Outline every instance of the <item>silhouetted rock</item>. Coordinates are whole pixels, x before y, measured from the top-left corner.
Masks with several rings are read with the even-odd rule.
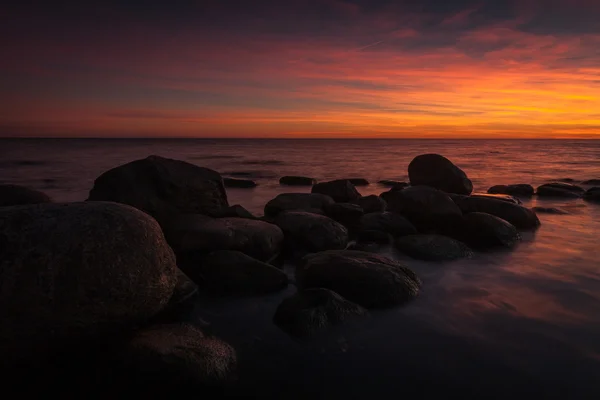
[[[596,202],[600,202],[600,187],[593,187],[586,191],[583,197],[586,201]]]
[[[284,176],[280,178],[279,182],[281,185],[298,186],[311,186],[317,183],[316,179],[308,177],[298,176]]]
[[[585,192],[585,189],[571,184],[558,182],[551,183],[542,185],[537,188],[536,194],[541,197],[550,197],[573,198],[578,198],[582,197]]]
[[[411,186],[423,185],[428,186],[450,193],[463,194],[467,195],[472,193],[473,188],[472,183],[464,172],[445,157],[437,154],[425,154],[415,157],[409,165],[408,172]]]
[[[555,182],[572,183],[576,183],[577,181],[575,179],[569,178],[559,178],[561,179],[556,179]]]
[[[535,206],[537,207],[532,207],[532,210],[537,213],[564,215],[568,214],[570,213],[566,211],[559,208],[551,207],[547,207]]]
[[[131,205],[153,216],[162,226],[175,215],[183,213],[212,215],[228,205],[226,192],[220,174],[210,169],[204,168],[182,161],[155,156],[150,156],[112,169],[104,173],[94,181],[94,186],[90,192],[88,200],[112,201]]]
[[[266,204],[264,210],[265,216],[274,217],[281,212],[286,211],[304,211],[321,214],[324,214],[324,209],[329,205],[333,204],[334,200],[330,197],[322,194],[314,193],[285,193],[277,196]]]
[[[358,243],[375,243],[383,245],[387,245],[391,244],[393,240],[393,236],[391,234],[384,231],[373,229],[367,230],[362,230],[358,232],[356,239]]]
[[[378,181],[378,183],[384,186],[385,186],[397,189],[402,189],[409,186],[410,185],[406,182],[393,180],[382,180]]]
[[[531,210],[522,206],[505,201],[490,198],[463,196],[453,196],[453,199],[463,213],[480,212],[490,214],[505,220],[519,229],[528,230],[539,228],[540,222],[536,214]]]
[[[586,180],[582,182],[581,183],[581,184],[588,185],[600,185],[600,179],[588,179],[590,180]]]
[[[177,281],[173,291],[173,293],[164,309],[152,319],[152,321],[169,322],[176,322],[186,319],[193,308],[194,303],[193,300],[199,295],[198,287],[184,272],[177,268]]]
[[[353,203],[358,200],[361,196],[352,183],[347,180],[335,180],[333,181],[323,182],[315,184],[312,188],[312,193],[318,193],[326,195],[332,198],[335,202],[348,203]]]
[[[229,178],[223,178],[223,182],[225,187],[232,188],[253,188],[257,186],[256,182],[252,180],[243,179]]]
[[[428,261],[450,261],[462,258],[466,258],[473,255],[472,251],[463,243],[449,237],[435,234],[419,234],[415,235],[409,235],[398,238],[395,242],[396,247],[403,253],[413,258]]]
[[[279,214],[274,221],[276,225],[280,227],[284,234],[285,238],[285,247],[291,252],[296,253],[315,252],[332,249],[341,249],[345,248],[348,242],[348,231],[344,226],[330,218],[325,216],[304,212],[291,211]]]
[[[0,207],[46,203],[51,202],[51,199],[45,193],[22,186],[9,184],[0,184]]]
[[[240,218],[257,219],[257,217],[252,214],[241,205],[233,205],[228,207],[224,208],[213,214],[213,217],[218,218],[236,217]]]
[[[300,337],[307,337],[312,336],[331,327],[342,323],[350,319],[368,314],[367,310],[358,305],[347,300],[336,293],[330,290],[322,288],[314,288],[301,291],[288,298],[284,299],[278,307],[274,317],[274,321],[279,327],[293,336]]]
[[[325,212],[327,216],[340,223],[350,229],[356,226],[358,220],[362,217],[364,213],[362,208],[356,204],[344,203],[335,203],[326,207]]]
[[[417,231],[413,224],[404,217],[402,215],[390,212],[378,212],[366,214],[359,220],[359,227],[360,231],[379,231],[391,234],[393,236],[400,236],[413,234],[417,233]]]
[[[369,181],[363,178],[348,178],[345,180],[347,180],[355,186],[367,186],[370,184]]]
[[[534,189],[531,185],[527,184],[514,184],[510,185],[499,185],[493,186],[488,189],[488,193],[493,194],[504,194],[514,196],[527,197],[531,197],[535,193]]]
[[[347,250],[333,250],[306,255],[296,270],[296,275],[299,287],[306,289],[311,288],[326,288],[334,291],[349,300],[367,308],[378,308],[389,307],[407,302],[417,296],[421,283],[419,279],[413,271],[396,261],[383,256],[367,252]]]
[[[512,248],[520,241],[521,237],[517,230],[513,225],[506,221],[490,214],[479,212],[473,212],[464,215],[462,223],[456,228],[461,232],[457,238],[471,247],[477,249],[485,249],[499,247]]]
[[[154,219],[139,210],[125,205],[106,202],[83,202],[64,204],[42,204],[0,208],[0,321],[0,352],[5,362],[14,358],[27,362],[68,348],[72,349],[79,343],[130,328],[151,318],[166,306],[173,293],[177,280],[177,269],[173,252],[165,240],[161,229]]]
[[[363,242],[357,241],[349,244],[346,250],[357,251],[369,252],[374,253],[380,253],[386,245],[384,244],[373,242]]]
[[[515,204],[522,204],[521,200],[517,198],[510,195],[502,194],[485,194],[475,193],[477,194],[472,194],[471,197],[476,198],[489,198],[498,200],[505,201]],[[462,196],[460,195],[449,194],[450,197],[453,198],[453,196]]]
[[[382,212],[386,210],[387,205],[384,199],[376,195],[371,195],[367,196],[363,196],[359,198],[356,202],[363,210],[365,214],[375,212]]]

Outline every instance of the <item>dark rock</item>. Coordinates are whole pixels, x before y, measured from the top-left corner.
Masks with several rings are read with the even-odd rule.
[[[417,233],[416,228],[404,217],[402,215],[390,212],[379,212],[373,213],[366,214],[360,219],[359,224],[360,231],[379,231],[387,233],[393,236],[400,236],[413,234]]]
[[[531,197],[534,193],[534,189],[531,185],[527,184],[514,184],[510,185],[497,185],[492,187],[488,189],[488,193],[493,194],[504,194],[513,196],[526,197]]]
[[[178,268],[177,271],[177,281],[172,295],[164,310],[163,310],[152,319],[153,322],[158,322],[162,323],[167,322],[175,322],[187,319],[194,307],[194,301],[199,295],[198,287],[189,277]]]
[[[52,202],[51,200],[45,193],[22,186],[9,184],[0,184],[0,207],[46,203]]]
[[[515,204],[522,204],[521,200],[517,198],[510,195],[502,194],[485,194],[475,193],[477,194],[472,194],[471,197],[476,198],[489,198],[498,200],[505,201]],[[455,196],[462,196],[460,195],[450,194],[448,195],[452,198]]]
[[[569,178],[562,178],[555,180],[555,182],[572,183],[576,183],[577,181],[575,179]]]
[[[348,231],[344,226],[333,220],[325,216],[304,212],[291,211],[291,212],[280,213],[275,220],[275,224],[280,227],[284,234],[285,238],[285,245],[287,249],[295,253],[315,252],[332,249],[341,249],[345,248],[348,242]]]
[[[600,202],[600,187],[593,187],[586,191],[583,197],[586,201],[596,202]]]
[[[336,221],[349,228],[355,227],[359,219],[364,215],[363,209],[359,206],[355,204],[343,203],[334,203],[334,204],[327,206],[325,210],[326,215]]]
[[[448,225],[452,225],[459,221],[462,215],[461,211],[452,199],[445,193],[436,189],[426,186],[412,186],[402,190],[389,193],[386,199],[388,206],[388,211],[400,214],[407,218],[419,231],[425,232],[442,228]]]
[[[233,205],[226,208],[223,208],[214,214],[213,213],[213,217],[218,218],[236,217],[240,218],[257,219],[257,217],[252,214],[241,205]]]
[[[591,180],[586,180],[582,182],[582,184],[587,185],[600,185],[600,179],[589,179]]]
[[[409,185],[407,182],[391,180],[381,180],[377,182],[381,185],[389,187],[396,189],[402,189],[408,187]]]
[[[331,181],[318,183],[312,187],[312,193],[318,193],[326,195],[332,198],[335,202],[348,203],[355,203],[361,196],[352,183],[347,180],[335,180]]]
[[[349,244],[346,250],[357,251],[369,252],[374,253],[380,253],[385,245],[379,243],[371,242],[354,242],[350,244]]]
[[[285,176],[280,178],[279,182],[281,185],[298,186],[311,186],[317,183],[316,179],[308,177],[298,176]]]
[[[564,215],[568,214],[570,213],[566,211],[558,208],[550,207],[543,207],[537,206],[532,208],[533,211],[537,213]]]
[[[252,180],[243,179],[229,178],[223,178],[223,182],[225,187],[232,188],[253,188],[257,186],[256,182]]]
[[[204,168],[182,161],[164,158],[157,156],[150,156],[109,170],[96,179],[88,200],[112,201],[127,204],[137,208],[153,216],[162,225],[175,215],[183,213],[212,215],[228,205],[226,192],[220,174],[210,169]]]
[[[284,211],[305,211],[320,214],[324,214],[324,209],[329,205],[333,204],[334,200],[330,197],[322,194],[312,193],[285,193],[279,195],[267,203],[264,210],[265,216],[273,217]]]
[[[36,360],[51,353],[73,348],[77,343],[125,330],[144,322],[162,310],[172,296],[177,280],[177,269],[173,252],[165,240],[161,229],[154,219],[137,209],[124,205],[106,202],[83,202],[64,204],[43,204],[0,208],[0,321],[0,352],[4,361],[13,359]]]
[[[360,243],[375,243],[384,245],[388,245],[392,243],[393,239],[392,234],[379,230],[372,229],[368,230],[362,230],[358,232],[356,240]]]
[[[365,214],[375,212],[382,212],[386,210],[387,204],[384,199],[376,195],[370,195],[368,196],[363,196],[356,200],[356,204],[360,206],[363,210]]]
[[[407,302],[417,296],[421,283],[419,279],[413,271],[396,261],[383,256],[367,252],[346,250],[333,250],[306,255],[296,270],[296,276],[300,287],[305,289],[322,287],[332,290],[349,300],[367,308],[378,308],[389,307]]]
[[[369,314],[366,310],[360,306],[347,300],[336,293],[330,290],[322,288],[314,288],[301,291],[288,298],[284,299],[278,307],[274,317],[274,321],[279,327],[293,336],[300,337],[307,337],[312,336],[333,326],[338,325],[350,319]]]
[[[542,185],[537,188],[536,194],[541,197],[550,197],[573,198],[578,198],[582,197],[585,192],[585,189],[571,184],[558,182],[551,183]]]
[[[450,261],[462,258],[466,258],[473,255],[472,251],[463,243],[449,237],[433,234],[425,235],[421,234],[414,235],[402,236],[396,240],[395,245],[400,251],[409,256],[416,259],[428,261]]]
[[[457,228],[461,233],[458,238],[465,243],[473,248],[480,249],[485,249],[499,247],[512,248],[520,241],[521,237],[517,230],[513,225],[506,221],[490,214],[479,212],[464,214],[462,224]]]
[[[437,154],[423,154],[414,158],[409,165],[408,170],[410,184],[414,186],[423,185],[428,186],[450,193],[463,194],[467,195],[472,193],[473,188],[472,183],[464,172],[445,157]]]
[[[246,255],[238,251],[219,250],[202,257],[197,266],[189,265],[186,269],[187,274],[206,291],[222,294],[247,295],[268,293],[280,290],[289,284],[285,273],[273,266]]]
[[[344,180],[347,180],[355,186],[367,186],[371,183],[369,181],[363,178],[348,178]]]
[[[531,210],[522,206],[505,201],[490,198],[463,196],[454,196],[453,199],[463,213],[480,212],[490,214],[505,220],[519,229],[530,230],[539,228],[540,222],[536,214]]]

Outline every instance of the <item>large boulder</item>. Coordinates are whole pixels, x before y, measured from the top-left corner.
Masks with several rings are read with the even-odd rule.
[[[583,196],[584,200],[594,202],[599,202],[600,204],[600,187],[593,187],[586,191]]]
[[[480,249],[496,248],[497,247],[512,248],[520,241],[521,237],[517,230],[513,225],[506,221],[490,214],[479,212],[473,212],[464,215],[462,223],[456,228],[459,233],[457,238],[473,248]]]
[[[331,290],[320,288],[314,289],[307,289],[299,292],[290,297],[283,300],[278,307],[274,316],[274,321],[279,327],[293,336],[300,337],[307,337],[312,336],[333,326],[338,325],[350,319],[368,314],[367,310],[360,306],[347,300]]]
[[[348,180],[341,179],[332,181],[318,183],[313,186],[311,192],[314,193],[318,193],[326,195],[332,198],[335,202],[348,203],[355,203],[361,196],[352,183]]]
[[[344,226],[328,217],[316,214],[305,212],[292,211],[279,214],[274,222],[283,231],[285,238],[285,247],[293,253],[315,252],[333,249],[341,249],[345,248],[348,242],[348,231]]]
[[[567,183],[557,182],[553,182],[555,183],[550,183],[539,186],[536,191],[536,194],[541,197],[550,197],[573,198],[578,198],[582,197],[586,190],[578,186]]]
[[[584,185],[600,185],[600,179],[588,179],[590,180],[586,180],[582,182],[580,182]]]
[[[0,207],[46,203],[51,202],[51,199],[45,193],[23,186],[8,184],[0,184]]]
[[[112,201],[127,204],[137,208],[151,215],[162,225],[175,215],[183,213],[188,214],[201,214],[212,215],[228,205],[226,192],[220,174],[210,169],[201,167],[182,161],[155,156],[150,156],[112,169],[104,173],[96,179],[88,199],[92,201]]]
[[[462,216],[461,210],[447,194],[431,187],[425,186],[412,186],[400,191],[390,192],[386,197],[388,211],[400,214],[407,218],[419,231],[434,231],[456,223]]]
[[[320,214],[324,214],[324,209],[335,202],[330,196],[316,193],[284,193],[277,196],[266,204],[264,210],[265,216],[273,217],[284,211],[306,211]]]
[[[423,154],[414,158],[409,165],[408,170],[410,184],[414,186],[421,185],[429,186],[449,193],[463,194],[467,195],[472,193],[473,187],[472,183],[463,171],[446,158],[438,154]]]
[[[359,205],[363,209],[364,213],[382,212],[386,210],[387,204],[384,199],[379,196],[375,195],[370,195],[368,196],[363,196],[356,200],[355,204]]]
[[[526,184],[512,184],[510,185],[497,185],[493,186],[488,189],[488,193],[493,194],[502,194],[514,196],[525,197],[532,197],[535,191],[532,185]]]
[[[450,261],[458,259],[471,257],[473,253],[465,244],[449,237],[435,234],[418,234],[416,235],[409,235],[398,238],[395,243],[396,247],[403,253],[413,258],[428,261]]]
[[[223,178],[223,183],[225,187],[230,188],[254,188],[258,185],[255,181],[247,179],[227,178]]]
[[[279,182],[281,185],[296,186],[311,186],[315,184],[316,184],[316,179],[308,177],[298,176],[284,176],[280,178]]]
[[[377,212],[366,214],[359,220],[359,227],[360,231],[378,231],[390,234],[395,237],[417,233],[417,231],[413,224],[404,217],[402,215],[390,212]]]
[[[257,219],[257,217],[255,216],[242,206],[237,204],[222,209],[212,215],[214,216],[212,217],[219,218],[236,217],[240,218]]]
[[[74,346],[78,342],[102,337],[106,334],[130,328],[149,319],[163,309],[172,296],[178,278],[174,254],[165,240],[161,229],[154,219],[139,210],[125,205],[106,202],[83,202],[64,204],[44,204],[0,208],[0,321],[0,351],[4,360],[36,358]]]
[[[366,179],[362,178],[348,178],[345,180],[347,180],[355,186],[367,186],[371,183]]]
[[[187,215],[183,214],[170,221],[165,230],[167,240],[179,256],[188,261],[195,262],[198,256],[202,256],[216,250],[237,250],[263,261],[271,259],[281,251],[283,242],[283,232],[275,225],[264,221],[233,217],[215,219],[199,214]]]
[[[359,205],[347,203],[335,203],[331,205],[326,207],[325,212],[327,216],[340,223],[350,229],[354,228],[364,213],[362,208]]]
[[[273,266],[258,260],[238,251],[224,250],[219,250],[202,257],[197,265],[187,265],[186,273],[206,291],[221,294],[247,295],[267,293],[277,291],[288,285],[287,274]]]
[[[332,290],[349,300],[367,308],[378,308],[389,307],[401,304],[415,298],[419,291],[421,284],[420,280],[413,271],[396,261],[383,256],[367,252],[348,250],[333,250],[306,255],[296,270],[296,277],[300,288],[304,289],[321,287]]]
[[[522,204],[522,201],[517,198],[510,195],[503,194],[475,193],[470,196],[473,198],[489,198],[498,200],[505,201],[515,204]],[[450,197],[453,198],[456,196],[460,196],[462,195],[449,194]]]
[[[538,229],[540,222],[534,211],[520,205],[514,204],[510,202],[490,198],[463,196],[453,196],[454,201],[463,213],[480,212],[490,214],[505,220],[519,229],[527,230]]]

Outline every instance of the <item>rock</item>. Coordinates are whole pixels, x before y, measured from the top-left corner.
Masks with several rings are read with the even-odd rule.
[[[533,211],[537,213],[564,215],[568,214],[570,213],[566,211],[558,208],[550,207],[543,207],[537,206],[532,208]]]
[[[402,215],[390,212],[378,212],[366,214],[360,219],[359,224],[360,231],[379,231],[387,233],[393,236],[400,236],[413,234],[417,233],[416,228],[404,217]]]
[[[600,179],[590,179],[582,182],[582,184],[587,185],[600,185]]]
[[[575,179],[569,178],[562,178],[555,180],[555,182],[572,183],[576,183],[577,181]]]
[[[490,214],[505,220],[519,229],[527,230],[538,229],[540,222],[536,214],[531,210],[522,206],[505,201],[489,198],[462,196],[455,196],[453,199],[463,213],[480,212]]]
[[[240,218],[257,219],[257,217],[252,214],[241,205],[233,205],[226,208],[223,208],[217,212],[213,214],[213,217],[218,218],[236,217]]]
[[[189,277],[178,268],[177,271],[177,281],[173,291],[173,293],[168,303],[164,309],[152,319],[152,321],[167,322],[174,322],[186,319],[193,309],[194,305],[193,300],[199,295],[198,287]]]
[[[138,332],[125,347],[122,357],[122,364],[130,383],[140,384],[144,386],[148,385],[152,388],[159,387],[169,390],[180,387],[180,385],[203,386],[220,386],[231,382],[235,376],[237,361],[236,352],[230,345],[215,337],[208,337],[199,329],[193,326],[185,324],[170,324],[164,325],[152,326]]]
[[[112,201],[127,204],[137,208],[151,215],[162,225],[176,214],[199,214],[212,215],[228,205],[226,192],[220,174],[210,169],[204,168],[182,161],[155,156],[150,156],[109,170],[96,179],[88,199],[92,201]]]
[[[225,187],[232,188],[253,188],[257,186],[257,184],[255,181],[246,179],[227,178],[223,178],[223,182]]]
[[[362,208],[356,204],[342,203],[335,203],[326,207],[325,212],[328,217],[336,221],[349,228],[353,228],[357,224],[359,219],[363,216],[364,213]]]
[[[341,249],[345,248],[348,242],[348,230],[342,225],[328,217],[306,212],[292,211],[279,214],[274,221],[276,225],[280,227],[284,234],[285,238],[285,245],[287,249],[295,253],[315,252],[332,249]]]
[[[315,184],[312,188],[312,193],[318,193],[326,195],[332,198],[335,202],[348,203],[355,203],[361,196],[352,183],[347,180],[334,180]]]
[[[521,200],[517,198],[510,195],[500,194],[482,194],[476,193],[478,194],[472,194],[471,197],[474,198],[489,198],[498,200],[505,201],[515,204],[522,204]],[[462,196],[460,195],[449,194],[449,195],[452,199],[454,196]]]
[[[388,206],[388,211],[400,214],[407,218],[419,231],[427,232],[431,230],[436,230],[443,227],[457,223],[461,218],[462,214],[460,209],[450,197],[445,193],[436,189],[426,186],[412,186],[402,190],[389,193],[386,199]]]
[[[279,182],[281,185],[298,186],[311,186],[317,183],[316,179],[307,177],[299,176],[285,176],[280,178]]]
[[[359,251],[375,253],[380,253],[385,245],[383,244],[372,242],[353,242],[347,246],[346,250]]]
[[[51,202],[51,199],[45,193],[22,186],[9,184],[0,184],[0,207],[46,203]]]
[[[386,210],[387,204],[384,199],[376,195],[370,195],[368,196],[363,196],[356,200],[356,204],[360,206],[363,210],[365,214],[375,212],[382,212]]]
[[[437,154],[423,154],[414,158],[409,165],[408,170],[410,184],[414,186],[423,185],[432,187],[445,192],[452,193],[470,195],[473,189],[472,183],[464,172],[445,157]]]
[[[593,187],[591,188],[585,192],[584,197],[583,195],[584,200],[594,202],[600,202],[600,187]]]
[[[531,185],[527,184],[514,184],[510,185],[497,185],[492,187],[488,189],[488,193],[493,194],[504,194],[513,196],[526,197],[531,197],[534,193],[534,189]]]
[[[281,251],[283,243],[283,232],[275,225],[259,220],[231,217],[215,219],[197,214],[184,215],[172,220],[164,232],[170,244],[183,261],[195,264],[199,257],[216,250],[236,250],[263,261],[269,260]]]
[[[392,235],[384,231],[372,229],[370,230],[362,230],[358,232],[357,237],[357,242],[362,243],[374,243],[384,245],[388,245],[392,243],[393,239]]]
[[[332,290],[349,300],[367,308],[378,308],[389,307],[401,304],[415,298],[418,294],[421,283],[419,279],[413,271],[396,261],[383,256],[367,252],[347,250],[333,250],[306,255],[296,270],[296,277],[300,288],[304,289],[317,288],[324,288]]]
[[[457,229],[461,232],[458,239],[475,249],[485,249],[499,247],[512,248],[520,241],[521,237],[517,230],[513,225],[506,221],[490,214],[479,212],[472,212],[464,215],[462,223]]]
[[[358,305],[347,300],[331,290],[320,288],[314,289],[307,289],[297,293],[290,297],[284,299],[278,307],[274,317],[274,321],[279,327],[293,336],[300,337],[307,337],[312,336],[320,332],[358,316],[363,316],[368,314],[367,310]]]
[[[268,293],[280,290],[288,285],[288,279],[284,272],[270,265],[237,251],[225,250],[217,250],[203,257],[197,265],[189,265],[186,269],[187,274],[206,291],[222,294],[248,295]]]
[[[165,240],[161,229],[154,219],[137,209],[124,205],[106,202],[83,202],[64,204],[44,204],[0,208],[0,318],[0,352],[4,361],[13,359],[36,360],[55,352],[61,353],[65,348],[73,349],[79,343],[129,329],[147,320],[162,310],[168,304],[177,281],[177,269],[173,252]]]
[[[378,181],[378,183],[383,186],[389,187],[397,189],[402,189],[409,186],[410,185],[406,182],[393,180],[382,180]]]
[[[395,245],[400,251],[409,256],[416,259],[428,261],[450,261],[462,258],[467,258],[473,255],[472,251],[463,243],[449,237],[435,234],[418,234],[403,236],[395,240]]]
[[[346,180],[353,184],[355,186],[367,186],[371,183],[369,181],[363,178],[348,178],[344,180]]]
[[[583,188],[573,185],[567,183],[555,182],[551,183],[542,185],[537,188],[536,194],[541,197],[550,197],[573,198],[578,198],[582,197],[585,192]]]
[[[322,194],[314,193],[285,193],[279,195],[267,203],[264,210],[265,216],[274,217],[282,211],[304,211],[321,214],[324,214],[324,209],[329,205],[333,204],[334,200],[330,197]]]

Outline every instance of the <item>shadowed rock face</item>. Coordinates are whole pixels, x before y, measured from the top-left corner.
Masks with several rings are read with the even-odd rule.
[[[473,188],[472,183],[464,172],[445,157],[437,154],[423,154],[414,158],[409,165],[408,172],[411,185],[415,186],[420,185],[428,186],[450,193],[463,194],[467,195],[472,193]]]
[[[369,314],[366,310],[358,305],[347,300],[331,290],[321,288],[302,290],[288,298],[284,299],[278,307],[274,317],[274,321],[279,327],[293,336],[300,337],[309,337],[352,318]]]
[[[312,193],[285,193],[277,196],[266,204],[264,210],[265,216],[274,217],[281,212],[286,211],[304,211],[323,214],[326,207],[334,203],[334,200],[330,197],[322,194]]]
[[[529,230],[536,229],[540,226],[540,222],[536,214],[531,210],[522,206],[505,201],[489,198],[462,196],[453,196],[453,199],[463,213],[480,212],[490,214],[507,221],[519,229]]]
[[[585,192],[583,188],[567,183],[557,182],[546,184],[537,187],[536,194],[541,197],[554,197],[573,198],[577,198],[582,197]]]
[[[486,213],[476,212],[464,214],[462,223],[457,228],[457,238],[473,248],[480,249],[485,249],[499,247],[512,248],[522,239],[515,226],[502,219]]]
[[[356,201],[355,204],[359,205],[363,210],[365,214],[369,213],[378,212],[382,212],[386,210],[387,204],[384,199],[376,195],[371,195],[367,196],[363,196]]]
[[[397,237],[398,236],[413,234],[417,233],[416,229],[404,216],[391,212],[378,212],[366,214],[359,220],[359,229],[362,231],[378,231],[387,233]]]
[[[345,203],[336,203],[326,207],[325,212],[328,217],[340,223],[349,229],[353,229],[356,225],[358,221],[364,214],[363,209],[359,206],[355,204]]]
[[[177,281],[175,257],[156,221],[146,214],[132,207],[108,202],[84,202],[64,204],[43,204],[28,206],[5,207],[0,209],[0,303],[0,351],[5,359],[39,357],[72,345],[78,341],[129,328],[150,318],[163,309],[170,299]]]
[[[295,272],[300,288],[326,288],[336,292],[347,299],[367,308],[376,308],[389,307],[407,302],[417,296],[421,283],[419,279],[413,271],[396,261],[380,255],[361,251],[349,250],[333,250],[306,255]]]
[[[196,213],[212,215],[228,205],[226,193],[220,174],[210,169],[204,168],[182,161],[155,156],[150,156],[109,170],[96,179],[88,200],[111,201],[127,204],[137,208],[153,216],[162,225],[174,215],[185,213]]]
[[[396,247],[405,254],[416,259],[428,261],[450,261],[463,258],[471,257],[473,253],[465,244],[449,237],[434,234],[424,235],[409,235],[398,238],[395,243]]]
[[[341,179],[332,181],[318,183],[312,187],[311,193],[318,193],[326,195],[332,198],[335,202],[346,203],[355,203],[361,196],[352,183],[348,180]]]
[[[45,203],[51,202],[51,199],[45,193],[22,186],[9,184],[0,184],[0,207]]]
[[[509,185],[497,185],[492,187],[488,189],[488,193],[493,194],[504,194],[514,196],[527,197],[531,197],[535,193],[534,189],[531,185],[527,184],[513,184]]]
[[[330,218],[320,215],[304,212],[297,212],[293,211],[279,214],[275,220],[275,224],[280,227],[284,234],[285,240],[285,247],[293,253],[314,252],[333,249],[341,249],[345,248],[348,242],[348,231],[344,226]]]

